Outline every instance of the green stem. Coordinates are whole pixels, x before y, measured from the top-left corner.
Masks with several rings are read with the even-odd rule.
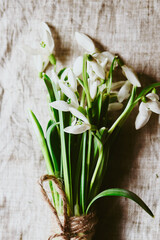
[[[80,106],[83,107],[84,107],[85,101],[85,97],[86,95],[84,89],[83,89],[82,93]]]
[[[87,157],[87,164],[86,169],[87,167],[86,174],[86,194],[87,194],[89,187],[89,182],[90,168],[91,153],[92,138],[92,134],[91,131],[88,131],[88,142]]]
[[[89,109],[90,107],[91,109],[91,99],[88,86],[88,82],[87,69],[87,56],[88,55],[84,54],[83,61],[83,69],[82,73],[83,77],[84,87],[86,94],[87,101]]]
[[[86,139],[87,133],[85,133],[87,132],[83,133],[83,146],[82,165],[81,180],[81,193],[80,195],[81,199],[81,203],[83,215],[85,212],[86,203],[85,199],[86,201],[86,196],[85,192],[86,188],[85,189],[86,177]]]

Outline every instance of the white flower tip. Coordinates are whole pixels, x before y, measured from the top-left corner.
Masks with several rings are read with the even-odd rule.
[[[140,129],[141,128],[146,125],[149,120],[151,115],[151,111],[147,110],[149,111],[144,110],[147,112],[140,111],[137,116],[136,118],[135,125],[136,130]]]
[[[49,104],[49,105],[54,108],[61,111],[68,112],[69,110],[69,106],[70,106],[67,102],[60,100],[52,102]]]
[[[64,132],[72,134],[80,134],[84,132],[85,132],[91,128],[91,125],[83,123],[84,124],[79,125],[71,126],[66,127],[64,130]]]
[[[77,57],[73,65],[73,71],[76,77],[78,77],[82,74],[83,64],[83,58],[84,57],[81,56]]]
[[[82,33],[76,32],[75,31],[75,36],[77,43],[87,51],[91,53],[97,52],[96,51],[96,49],[94,44],[92,40],[86,35]]]
[[[108,107],[108,111],[117,111],[123,108],[123,104],[118,102],[114,102],[116,103],[110,103]]]
[[[124,66],[123,64],[122,69],[126,77],[130,82],[133,86],[141,87],[141,85],[138,79],[138,78],[134,72],[131,68],[125,65]]]

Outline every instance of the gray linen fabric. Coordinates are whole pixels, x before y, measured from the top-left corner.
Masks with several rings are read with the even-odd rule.
[[[103,48],[119,54],[123,59],[139,73],[142,84],[160,80],[160,46],[159,42],[160,34],[160,1],[156,0],[138,1],[134,0],[90,1],[78,0],[72,1],[48,0],[34,0],[30,1],[20,0],[0,0],[0,7],[0,127],[0,239],[7,240],[45,240],[52,233],[52,215],[41,197],[37,183],[38,178],[46,172],[44,161],[32,129],[27,120],[27,109],[32,108],[45,128],[48,118],[46,99],[46,92],[43,82],[37,77],[37,73],[29,57],[20,50],[24,43],[30,42],[34,34],[30,30],[30,25],[36,27],[36,21],[45,21],[51,26],[55,42],[55,53],[59,62],[59,68],[63,65],[67,66],[73,63],[74,58],[83,51],[78,48],[74,38],[74,31],[84,32],[101,44]],[[120,198],[104,199],[98,203],[99,215],[101,221],[98,227],[95,239],[126,240],[160,240],[160,234],[160,134],[157,116],[153,115],[151,120],[147,126],[139,131],[135,131],[134,122],[137,111],[134,111],[116,142],[110,161],[105,187],[121,187],[132,190],[142,197],[154,212],[155,218],[153,219],[131,201]]]

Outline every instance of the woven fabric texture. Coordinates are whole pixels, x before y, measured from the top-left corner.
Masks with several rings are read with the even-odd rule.
[[[37,182],[40,176],[46,173],[44,161],[37,141],[27,117],[27,109],[30,108],[35,112],[41,123],[45,127],[49,117],[47,108],[45,87],[42,81],[38,78],[36,70],[29,57],[21,51],[23,44],[33,41],[35,33],[30,31],[32,26],[36,29],[37,21],[45,21],[51,26],[55,42],[55,54],[59,62],[57,67],[72,65],[75,57],[83,52],[77,45],[74,38],[74,31],[86,33],[104,48],[120,55],[128,65],[132,66],[139,75],[142,85],[156,81],[160,81],[160,46],[159,42],[160,36],[160,1],[156,0],[137,1],[133,0],[114,0],[110,1],[94,0],[87,1],[83,0],[28,0],[0,0],[0,154],[0,239],[7,240],[45,240],[51,235],[53,226],[52,215],[49,208],[42,199]],[[109,240],[160,240],[160,153],[159,149],[160,143],[160,129],[157,116],[153,114],[149,124],[137,132],[134,127],[135,117],[137,113],[137,108],[131,115],[119,136],[111,154],[110,162],[104,187],[120,187],[133,191],[143,198],[155,214],[154,220],[149,216],[137,205],[129,200],[118,198],[111,198],[100,200],[97,205],[100,222],[94,239]]]

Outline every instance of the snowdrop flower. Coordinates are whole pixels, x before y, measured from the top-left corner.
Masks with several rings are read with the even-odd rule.
[[[132,84],[128,81],[126,81],[120,89],[117,96],[118,100],[120,103],[124,101],[126,98],[127,100],[130,95],[131,90],[132,86]]]
[[[74,73],[76,77],[78,77],[82,74],[83,64],[83,58],[84,57],[81,56],[77,57],[74,63],[73,68],[73,73]]]
[[[123,71],[124,74],[130,83],[134,86],[141,87],[141,85],[136,75],[131,68],[127,67],[126,65],[122,65],[121,67]]]
[[[75,37],[78,44],[82,47],[88,52],[91,53],[91,54],[96,52],[96,49],[94,44],[92,40],[86,35],[82,33],[76,32],[75,33]]]
[[[105,79],[105,71],[103,67],[99,64],[98,64],[96,60],[92,60],[94,61],[87,61],[87,65],[89,65],[92,69],[92,70],[97,76],[98,77],[102,79]]]
[[[51,103],[50,102],[50,106],[58,110],[66,112],[71,112],[73,116],[75,116],[76,117],[71,126],[66,127],[64,130],[65,132],[75,134],[79,134],[84,132],[90,129],[91,127],[91,126],[87,118],[71,104],[61,100],[57,100],[59,101],[55,101]]]
[[[69,107],[69,111],[71,112],[73,116],[74,116],[79,120],[73,121],[72,125],[65,128],[64,131],[68,133],[75,134],[80,134],[90,129],[91,127],[91,126],[88,120],[81,112],[76,109],[72,107]]]
[[[97,90],[97,88],[100,83],[100,82],[96,80],[91,80],[89,77],[88,82],[89,90],[91,99],[93,100],[96,96]]]
[[[48,73],[48,75],[52,81],[53,81],[56,86],[57,90],[60,90],[59,84],[60,80],[57,75],[54,69],[52,69],[51,72]]]
[[[147,102],[141,102],[139,108],[139,112],[136,119],[135,124],[135,128],[138,129],[142,128],[149,120],[151,116],[152,111],[153,112],[159,114],[160,114],[160,102],[158,101],[159,99],[158,95],[154,93],[150,93],[146,95],[146,98]]]
[[[76,92],[77,90],[77,82],[76,77],[72,70],[70,68],[66,68],[62,74],[61,77],[61,81],[65,84],[66,84],[70,87],[73,92]]]
[[[47,24],[45,23],[41,23],[39,27],[40,28],[38,34],[39,32],[40,37],[39,42],[37,46],[37,48],[31,48],[31,47],[27,45],[23,46],[23,50],[29,54],[33,56],[33,59],[37,68],[37,69],[39,72],[43,72],[47,66],[49,62],[49,57],[52,61],[53,59],[53,55],[52,55],[54,47],[54,41],[52,37],[52,34]]]
[[[78,100],[76,94],[72,91],[70,87],[66,86],[63,82],[60,81],[59,83],[59,87],[60,87],[62,92],[67,96],[72,105],[76,107],[77,109],[79,106]]]
[[[111,53],[107,51],[103,51],[105,52],[97,53],[93,54],[93,56],[101,66],[105,69],[107,63],[111,63],[110,64],[113,62],[115,56]]]

